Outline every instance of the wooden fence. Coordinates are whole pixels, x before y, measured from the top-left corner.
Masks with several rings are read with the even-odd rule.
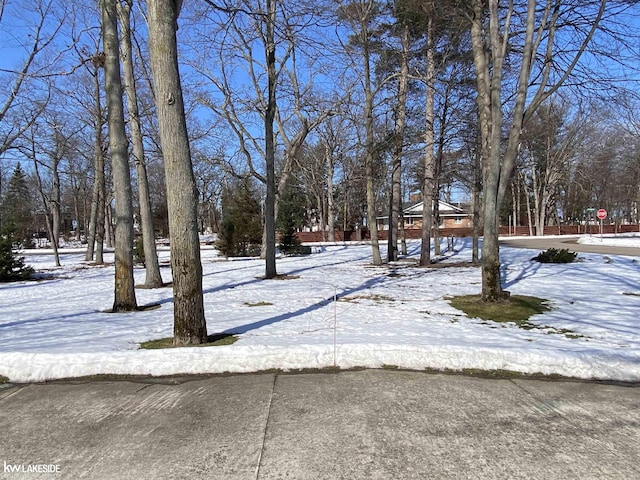
[[[567,235],[600,234],[600,225],[564,225],[562,226],[549,226],[544,228],[544,235]],[[367,240],[371,239],[367,230],[340,231],[336,230],[334,236],[336,242]],[[608,234],[640,232],[640,225],[619,225],[611,224],[609,225],[603,225],[603,233]],[[456,237],[471,237],[473,233],[471,228],[445,228],[438,230],[441,237],[451,236]],[[325,233],[324,239],[321,232],[297,232],[296,235],[301,242],[316,242],[327,241],[328,235]],[[500,227],[500,235],[507,236],[530,236],[529,227],[524,226],[512,227],[505,227]],[[407,239],[417,239],[421,238],[421,230],[417,229],[406,229],[405,234]],[[388,237],[388,230],[379,230],[378,235],[380,240],[386,241]]]

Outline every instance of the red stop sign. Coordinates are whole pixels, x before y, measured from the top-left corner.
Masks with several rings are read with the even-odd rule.
[[[606,218],[607,216],[607,211],[604,209],[599,209],[597,212],[597,218],[602,220]]]

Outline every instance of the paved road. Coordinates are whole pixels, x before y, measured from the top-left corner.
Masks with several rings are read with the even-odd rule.
[[[369,370],[349,372],[288,375],[269,374],[130,381],[70,382],[3,387],[0,394],[0,478],[130,479],[421,479],[460,478],[511,479],[516,478],[553,479],[640,478],[640,386],[621,386],[591,383],[512,379],[500,380],[406,371]],[[43,464],[58,474],[25,474],[7,473],[12,468],[34,469]]]
[[[603,245],[598,245],[578,244],[576,240],[580,237],[547,237],[542,238],[530,237],[525,238],[521,237],[515,239],[501,238],[500,243],[507,246],[540,250],[545,250],[550,248],[563,249],[568,249],[574,252],[593,253],[608,255],[617,255],[640,256],[640,248],[634,247],[622,247]]]

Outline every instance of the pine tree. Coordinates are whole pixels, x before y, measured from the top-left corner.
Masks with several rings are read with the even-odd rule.
[[[30,226],[32,219],[32,202],[27,177],[22,168],[19,162],[15,168],[3,199],[0,211],[0,225],[4,230],[9,228],[12,232],[12,239],[16,241],[25,247],[30,246],[31,242],[30,235]]]
[[[222,218],[221,227],[218,238],[217,247],[224,256],[245,256],[252,255],[255,247],[259,248],[262,238],[261,207],[259,198],[249,179],[244,179],[228,187],[222,197]]]
[[[1,229],[0,234],[0,282],[6,282],[26,279],[34,272],[33,268],[24,264],[24,257],[17,256],[14,249],[15,231],[12,225]]]
[[[282,253],[289,255],[293,255],[302,253],[301,243],[295,234],[304,224],[305,211],[304,207],[305,203],[304,194],[300,185],[292,181],[287,186],[282,194],[280,199],[277,220],[277,228],[280,234],[280,239],[279,248]]]

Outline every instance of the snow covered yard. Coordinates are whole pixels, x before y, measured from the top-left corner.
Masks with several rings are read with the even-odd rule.
[[[137,289],[138,305],[160,304],[158,309],[118,314],[105,313],[113,303],[113,266],[97,267],[83,263],[84,253],[64,253],[62,268],[53,268],[52,256],[26,254],[27,262],[52,279],[0,285],[0,375],[18,382],[102,374],[161,375],[228,372],[248,372],[277,368],[283,369],[320,368],[336,365],[341,368],[394,366],[415,369],[499,369],[530,373],[557,374],[571,377],[640,381],[640,258],[580,254],[578,263],[555,265],[529,261],[538,251],[501,248],[506,289],[513,293],[548,298],[553,310],[529,320],[542,328],[526,330],[510,324],[499,324],[468,317],[450,306],[447,296],[480,293],[481,281],[478,267],[417,268],[409,260],[377,268],[370,264],[370,245],[317,245],[312,256],[279,258],[277,271],[287,278],[261,281],[265,266],[259,259],[223,259],[212,248],[203,248],[205,306],[209,333],[235,333],[240,339],[233,345],[216,347],[139,350],[139,342],[172,336],[172,288],[152,290]],[[471,257],[470,239],[458,239],[444,262],[467,262]],[[410,242],[410,258],[417,259],[420,242]],[[137,283],[144,283],[144,270],[136,270]],[[168,266],[161,271],[166,282],[171,280]],[[168,252],[161,251],[161,261],[168,261]],[[640,244],[640,236],[631,241]]]

